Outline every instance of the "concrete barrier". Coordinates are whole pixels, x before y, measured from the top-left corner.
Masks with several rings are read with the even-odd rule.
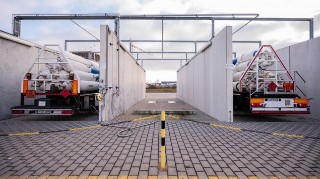
[[[119,41],[116,35],[105,25],[101,25],[100,30],[100,46],[101,50],[100,67],[100,80],[101,92],[103,93],[104,99],[99,103],[100,108],[99,121],[109,121],[117,116],[124,113],[128,109],[135,104],[145,98],[145,71],[131,55],[128,51]]]
[[[232,72],[228,65],[231,64],[232,54],[232,27],[226,27],[214,38],[210,41],[212,42],[206,46],[195,55],[191,60],[178,70],[177,75],[177,97],[207,114],[221,121],[233,122],[233,102],[232,79]]]
[[[320,59],[319,61],[320,53],[320,37],[313,39],[303,42],[287,47],[277,50],[279,56],[286,66],[291,71],[298,71],[301,75],[306,81],[306,93],[308,98],[314,98],[310,102],[311,110],[311,114],[309,115],[311,118],[320,119],[320,104],[320,85],[319,81],[320,77]]]

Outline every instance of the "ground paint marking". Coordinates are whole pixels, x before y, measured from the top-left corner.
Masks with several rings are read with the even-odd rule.
[[[70,131],[75,131],[84,130],[98,128],[103,127],[100,125],[93,125],[95,126],[91,126],[76,128],[72,128],[68,130]]]
[[[24,132],[22,133],[15,133],[7,135],[9,136],[22,136],[33,135],[37,135],[41,133],[39,132]]]
[[[169,118],[180,120],[181,118],[181,116],[177,115],[168,115]]]
[[[168,101],[169,104],[177,103],[175,101]]]
[[[213,123],[209,125],[212,125],[210,126],[217,127],[227,129],[239,131],[241,131],[241,128],[232,127],[224,125],[216,124]]]
[[[293,134],[279,133],[272,133],[272,135],[277,136],[285,137],[300,138],[304,138],[304,136],[302,135]]]
[[[138,118],[133,119],[132,121],[136,121],[145,120],[157,117],[160,115],[153,115],[151,116],[150,116]]]
[[[156,103],[156,101],[148,101],[148,103]]]

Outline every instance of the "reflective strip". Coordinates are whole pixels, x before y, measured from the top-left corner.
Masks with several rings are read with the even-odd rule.
[[[160,165],[161,169],[165,170],[163,169],[165,169],[165,164],[166,160],[165,155],[165,146],[161,146],[161,167]]]
[[[165,138],[165,129],[162,129],[161,132],[161,138]]]
[[[278,109],[280,108],[266,108],[268,107],[264,108],[254,108],[253,106],[252,111],[284,111],[282,112],[291,111],[308,111],[308,109],[306,108],[281,108],[281,110]]]
[[[165,116],[166,116],[164,111],[162,111],[161,116],[161,121],[165,121]]]

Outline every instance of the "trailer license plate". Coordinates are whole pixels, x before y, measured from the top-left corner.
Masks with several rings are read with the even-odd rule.
[[[294,107],[293,104],[293,99],[283,98],[267,98],[265,99],[266,107],[275,107],[279,108],[286,107]]]
[[[37,113],[40,114],[49,114],[52,113],[48,110],[38,110]]]
[[[46,101],[39,101],[38,103],[38,107],[39,106],[43,107],[46,106]]]

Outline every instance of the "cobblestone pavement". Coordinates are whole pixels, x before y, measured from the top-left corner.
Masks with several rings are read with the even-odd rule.
[[[320,139],[314,138],[300,138],[270,135],[270,134],[236,130],[235,127],[265,130],[273,132],[278,131],[292,133],[297,132],[317,136],[319,131],[319,120],[283,120],[278,122],[266,119],[262,122],[256,121],[243,121],[239,120],[235,123],[222,123],[196,110],[196,115],[184,116],[177,118],[169,115],[166,124],[166,153],[167,167],[165,171],[159,170],[160,128],[160,123],[157,117],[143,118],[128,113],[117,118],[117,122],[141,118],[137,121],[116,124],[92,129],[24,136],[0,136],[0,178],[69,178],[104,178],[121,176],[123,178],[153,178],[153,176],[164,178],[252,178],[320,178]],[[84,126],[96,124],[96,120],[83,120],[73,121],[75,125]],[[29,121],[35,127],[38,123],[45,124],[40,120]],[[215,123],[222,126],[213,126],[199,122]],[[126,131],[119,134],[119,131],[132,127],[133,131]],[[62,123],[67,121],[55,120],[53,122]],[[128,133],[129,137],[120,137]],[[315,127],[307,127],[303,125],[311,125]],[[7,128],[1,125],[1,129]],[[25,129],[17,129],[25,132]],[[187,121],[191,119],[196,121]]]

